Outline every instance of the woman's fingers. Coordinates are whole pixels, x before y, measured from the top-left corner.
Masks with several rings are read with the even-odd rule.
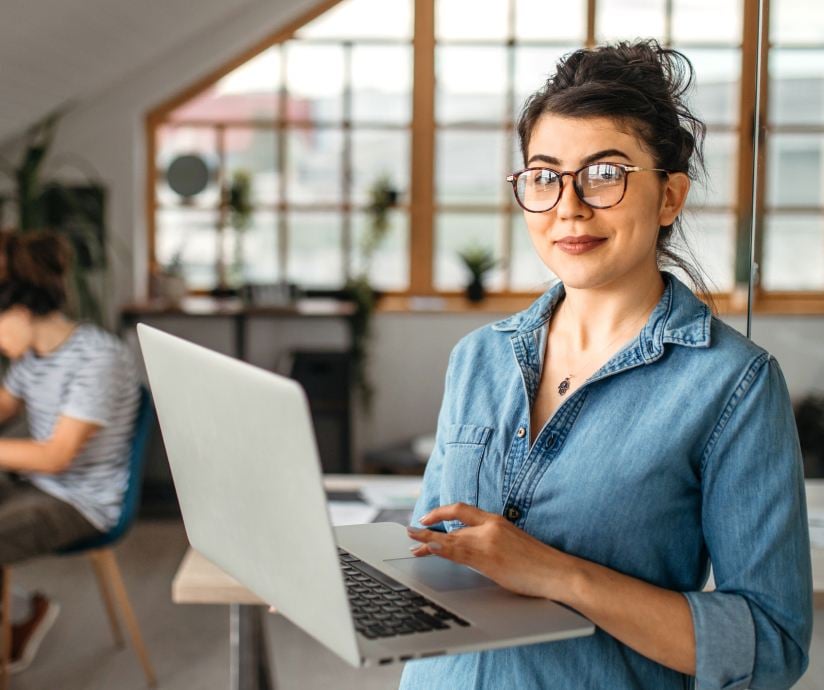
[[[449,520],[457,520],[468,526],[473,526],[481,524],[493,514],[463,503],[457,503],[449,505],[443,506],[436,508],[420,518],[420,522],[427,525]]]

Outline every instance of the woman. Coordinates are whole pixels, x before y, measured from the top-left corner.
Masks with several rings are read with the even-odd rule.
[[[691,80],[691,67],[683,56],[649,41],[576,51],[560,62],[556,73],[526,104],[517,127],[526,168],[510,177],[538,256],[561,280],[525,311],[466,336],[451,354],[434,455],[428,464],[410,535],[421,544],[412,552],[466,563],[515,593],[557,600],[587,616],[597,627],[592,637],[408,663],[401,688],[609,688],[778,688],[788,688],[806,669],[811,632],[811,571],[800,451],[786,385],[772,356],[715,318],[683,283],[660,267],[674,261],[704,285],[671,248],[692,179],[700,168],[703,127],[680,98]],[[716,591],[703,592],[712,561]]]
[[[94,325],[74,323],[62,313],[66,302],[65,278],[70,264],[70,253],[61,238],[48,233],[0,234],[0,352],[11,360],[0,390],[0,423],[26,410],[31,439],[0,439],[0,565],[12,564],[53,551],[109,530],[117,523],[127,482],[128,453],[139,396],[138,378],[131,354],[119,340]],[[43,596],[16,592],[12,609],[12,672],[28,666],[43,635],[56,617],[57,605]]]

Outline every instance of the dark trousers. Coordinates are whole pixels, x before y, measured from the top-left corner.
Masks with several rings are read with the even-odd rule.
[[[40,490],[24,479],[0,472],[0,565],[8,565],[51,553],[78,541],[101,533],[71,505]]]

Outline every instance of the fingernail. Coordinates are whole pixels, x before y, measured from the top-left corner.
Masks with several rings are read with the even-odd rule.
[[[430,514],[428,513],[426,514],[420,518],[420,522],[425,524],[425,523],[429,522],[430,516]]]
[[[427,544],[428,548],[432,551],[438,551],[442,550],[442,546],[439,542],[433,541]]]
[[[414,526],[410,525],[408,526],[407,527],[407,531],[412,533],[416,533],[424,531],[423,530]]]

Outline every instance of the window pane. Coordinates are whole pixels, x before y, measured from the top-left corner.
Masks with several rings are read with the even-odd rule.
[[[216,206],[220,200],[219,187],[217,181],[218,159],[216,130],[206,127],[164,126],[157,129],[157,175],[156,194],[157,202],[162,205],[170,205],[184,203],[197,206]],[[184,198],[171,189],[165,177],[170,166],[179,156],[195,155],[203,160],[210,173],[208,184],[203,191],[192,197]]]
[[[540,40],[544,41],[563,40],[583,44],[586,37],[586,2],[582,0],[565,0],[561,2],[549,2],[545,0],[516,0],[515,31],[516,40]]]
[[[505,40],[507,36],[508,20],[508,2],[500,0],[474,0],[470,3],[465,0],[436,0],[436,39],[441,40],[459,40],[463,39]]]
[[[500,247],[502,214],[492,214],[439,213],[436,219],[435,285],[437,289],[448,290],[463,290],[470,281],[470,276],[463,262],[459,256],[460,252],[479,246],[491,250],[496,258],[503,256]],[[485,286],[490,290],[503,288],[502,272],[497,266],[486,275]]]
[[[824,206],[824,190],[822,186],[822,160],[824,156],[824,137],[817,135],[772,134],[768,139],[767,202],[769,206]]]
[[[514,108],[513,117],[516,121],[528,97],[541,88],[549,77],[554,73],[557,63],[562,56],[574,50],[575,46],[551,47],[525,47],[515,46]]]
[[[279,47],[273,47],[248,61],[231,72],[205,91],[175,110],[169,118],[173,120],[242,121],[257,120],[273,120],[277,115],[277,103],[281,72],[280,51]]]
[[[706,123],[717,124],[736,124],[738,120],[741,60],[740,51],[736,49],[725,50],[721,49],[680,49],[692,63],[695,71],[695,79],[693,88],[689,93],[688,102],[694,113]]]
[[[291,41],[286,44],[287,74],[287,87],[289,94],[289,115],[289,120],[340,121],[343,115],[342,102],[344,75],[343,47],[337,45],[314,45]]]
[[[555,280],[555,276],[540,259],[532,243],[525,221],[523,212],[518,211],[512,214],[512,252],[510,278],[510,286],[512,290],[543,292],[548,286],[551,281]]]
[[[507,81],[506,51],[504,47],[483,47],[441,46],[436,49],[436,118],[438,122],[501,122],[505,116],[505,93]]]
[[[818,0],[773,0],[770,4],[770,25],[771,41],[779,44],[798,43],[821,43],[824,36],[824,5]]]
[[[353,121],[382,122],[405,124],[411,122],[412,65],[411,61],[412,55],[410,46],[379,46],[357,45],[352,48],[352,117]]]
[[[666,2],[662,0],[598,0],[596,19],[596,34],[598,42],[633,39],[640,36],[662,38],[665,30],[665,10]]]
[[[726,42],[740,45],[742,29],[742,0],[725,0],[721,3],[716,0],[674,0],[673,5],[672,30],[672,41],[677,42]]]
[[[225,153],[227,182],[231,183],[236,173],[243,172],[251,176],[252,198],[253,203],[273,204],[277,202],[279,197],[278,187],[279,181],[276,166],[276,139],[274,130],[259,128],[227,128],[225,132]]]
[[[371,189],[379,178],[387,174],[392,185],[403,195],[409,187],[409,152],[410,136],[407,130],[398,131],[386,130],[353,130],[352,135],[353,192],[353,202],[357,204],[368,203]]]
[[[343,0],[296,32],[299,38],[381,38],[412,39],[412,0]]]
[[[824,290],[824,215],[804,215],[768,214],[765,225],[764,254],[762,277],[762,285],[769,290]]]
[[[494,204],[500,203],[508,192],[505,180],[505,154],[507,150],[507,137],[503,131],[477,132],[440,131],[437,136],[436,147],[436,198],[439,203],[471,203]]]
[[[389,227],[386,234],[372,256],[369,278],[374,288],[381,290],[405,290],[409,283],[409,252],[408,213],[400,209],[388,213]],[[372,218],[369,214],[359,212],[352,215],[353,227],[353,251],[352,264],[353,274],[359,274],[365,264],[362,249],[366,234],[371,228]]]
[[[341,226],[341,217],[339,213],[291,212],[288,217],[288,247],[287,272],[288,280],[304,288],[339,287],[344,283]]]
[[[262,211],[253,214],[250,226],[243,233],[241,242],[243,259],[242,282],[247,283],[271,283],[279,280],[278,246],[277,237],[277,215],[270,211]]]
[[[689,194],[688,203],[689,207],[698,207],[706,205],[721,206],[732,206],[735,187],[737,137],[736,133],[720,132],[710,130],[707,134],[704,146],[704,154],[708,177],[706,184],[695,182]]]
[[[155,247],[156,259],[161,266],[167,266],[179,255],[187,284],[193,289],[210,289],[216,284],[217,237],[216,230],[219,216],[215,210],[179,209],[160,209],[156,215],[156,228]]]
[[[684,233],[687,239],[687,245],[694,255],[695,263],[709,281],[708,287],[714,291],[730,291],[734,284],[735,248],[735,215],[731,213],[688,212],[684,214]],[[692,262],[688,255],[683,255],[686,260]],[[676,246],[676,252],[680,247]]]
[[[772,124],[812,124],[821,125],[824,121],[824,50],[788,49],[771,49],[769,58],[770,82],[769,117]]]
[[[291,130],[286,133],[287,156],[287,189],[286,193],[288,202],[321,202],[340,203],[342,194],[342,131],[334,129],[319,128],[321,129],[299,129]]]

